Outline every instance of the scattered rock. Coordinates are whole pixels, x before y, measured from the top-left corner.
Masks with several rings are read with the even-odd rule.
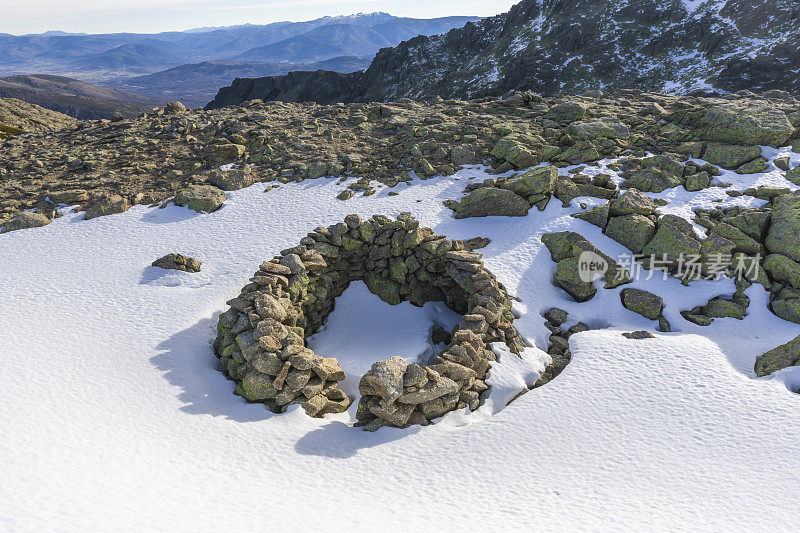
[[[590,252],[595,260],[604,262],[605,271],[597,271],[608,290],[630,282],[630,274],[609,257],[602,253],[582,236],[573,232],[560,232],[543,235],[542,240],[550,252],[551,259],[557,263],[554,280],[555,284],[564,290],[578,302],[582,302],[593,298],[597,291],[593,283],[583,280],[581,274],[581,255],[585,252]]]
[[[729,169],[736,169],[762,156],[761,146],[747,146],[720,144],[713,143],[707,146],[703,156],[709,163]]]
[[[482,217],[493,216],[510,216],[519,217],[526,216],[531,207],[525,199],[509,190],[488,187],[474,190],[459,202],[452,205],[456,218]]]
[[[800,365],[800,337],[797,337],[788,343],[773,349],[757,358],[754,369],[756,375],[762,377],[786,368]]]
[[[663,306],[663,298],[652,293],[638,289],[629,288],[621,290],[621,297],[622,303],[625,308],[651,320],[657,320],[661,314]]]
[[[656,234],[656,224],[650,219],[644,216],[637,214],[624,215],[626,216],[611,217],[605,229],[605,234],[621,244],[636,254],[642,253],[643,249],[651,242]]]
[[[627,338],[633,340],[639,340],[654,339],[655,337],[651,332],[642,330],[643,331],[638,331],[627,333],[623,333],[622,335]]]
[[[215,211],[220,208],[227,199],[227,195],[220,189],[211,185],[191,185],[175,196],[174,201],[176,205],[189,208],[199,213],[210,213]]]
[[[191,273],[196,273],[200,271],[201,263],[196,259],[178,254],[171,253],[153,262],[151,266],[165,269],[178,270]]]
[[[42,227],[50,223],[51,221],[48,217],[40,213],[28,212],[20,212],[5,222],[1,229],[3,233],[24,229]]]
[[[121,213],[126,211],[130,208],[130,204],[128,200],[118,195],[112,195],[103,199],[91,207],[86,211],[84,217],[86,221],[98,217]]]

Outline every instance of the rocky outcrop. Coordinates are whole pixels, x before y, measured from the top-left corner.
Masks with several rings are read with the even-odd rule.
[[[575,94],[594,89],[612,91],[622,88],[688,93],[693,91],[784,90],[800,92],[800,15],[795,1],[781,0],[766,3],[759,0],[709,0],[698,4],[672,0],[618,0],[610,3],[593,0],[522,0],[507,13],[482,20],[437,36],[416,38],[380,51],[366,71],[343,76],[328,72],[295,72],[283,77],[236,80],[231,87],[222,89],[210,107],[235,104],[254,98],[290,101],[345,102],[390,101],[402,98],[473,98],[529,90],[544,94]],[[712,137],[727,138],[739,128],[723,118],[713,121]]]
[[[483,217],[488,216],[525,216],[531,207],[536,206],[541,210],[546,206],[555,189],[559,169],[553,166],[546,166],[533,169],[521,174],[505,178],[493,179],[471,184],[467,188],[468,194],[459,202],[450,201],[446,203],[455,213],[455,218]]]
[[[597,263],[593,270],[604,283],[605,289],[611,289],[631,282],[630,273],[612,259],[601,252],[582,236],[573,232],[560,232],[543,235],[542,241],[550,252],[551,258],[556,264],[556,272],[553,280],[555,285],[567,292],[575,301],[584,302],[592,299],[597,292],[591,274],[582,263],[591,262]]]
[[[353,96],[359,93],[364,73],[359,71],[349,74],[343,74],[331,71],[319,70],[312,72],[294,72],[281,76],[271,76],[259,78],[237,78],[229,87],[221,88],[214,100],[207,105],[205,109],[215,109],[226,106],[236,105],[249,100],[276,100],[294,102],[314,101],[320,104],[330,104],[338,102],[349,102],[359,100]]]
[[[776,197],[773,201],[772,222],[765,242],[766,248],[772,253],[781,254],[795,261],[800,261],[800,194],[786,194]]]
[[[514,354],[523,349],[522,340],[512,325],[511,300],[505,290],[483,266],[480,254],[469,251],[464,243],[438,236],[405,213],[395,220],[379,215],[365,221],[351,214],[341,223],[315,229],[295,247],[282,251],[280,256],[264,263],[238,297],[228,302],[231,308],[220,317],[214,348],[225,373],[237,383],[237,393],[249,401],[264,403],[277,412],[299,402],[311,417],[345,411],[351,402],[337,384],[346,377],[336,360],[319,356],[305,346],[305,339],[319,328],[351,281],[363,280],[371,292],[392,306],[406,300],[419,307],[430,301],[441,301],[463,316],[444,350],[431,360],[409,365],[398,356],[377,362],[358,384],[361,397],[357,413],[359,424],[372,431],[385,425],[404,427],[415,424],[424,425],[454,409],[478,408],[481,393],[488,389],[485,379],[495,356],[489,345],[494,342],[505,343]]]

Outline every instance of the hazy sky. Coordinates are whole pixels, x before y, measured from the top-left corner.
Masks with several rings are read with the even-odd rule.
[[[345,1],[323,0],[60,0],[0,0],[0,33],[23,34],[57,30],[88,33],[125,32],[147,33],[172,30],[182,30],[198,27],[231,25],[247,23],[260,24],[284,20],[308,20],[327,15],[350,14],[360,12],[384,11],[394,15],[428,18],[452,15],[486,16],[504,12],[520,0],[355,0]]]

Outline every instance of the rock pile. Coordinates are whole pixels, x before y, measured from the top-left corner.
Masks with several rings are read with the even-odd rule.
[[[315,229],[295,247],[282,251],[280,256],[265,263],[220,318],[214,347],[226,374],[237,383],[237,392],[250,402],[262,402],[278,412],[293,403],[300,403],[311,417],[347,410],[351,401],[337,385],[346,376],[335,359],[321,357],[306,347],[305,339],[316,331],[333,309],[335,300],[353,280],[363,280],[371,291],[392,306],[406,300],[419,307],[430,301],[444,301],[451,309],[464,315],[445,349],[431,361],[410,365],[396,356],[376,363],[358,386],[362,395],[357,415],[360,424],[373,431],[384,425],[403,427],[427,422],[457,408],[478,408],[480,394],[488,388],[485,381],[490,362],[496,360],[489,343],[505,342],[513,353],[519,353],[524,344],[512,325],[511,300],[503,287],[483,265],[480,254],[469,251],[465,243],[435,235],[430,228],[424,228],[408,214],[402,214],[395,220],[378,215],[366,220],[351,214],[341,223]]]
[[[164,269],[178,270],[190,273],[196,273],[200,271],[201,266],[201,262],[196,259],[179,254],[171,253],[153,262],[151,266]]]
[[[547,352],[552,357],[552,361],[546,368],[539,380],[535,383],[533,388],[538,388],[550,382],[562,372],[571,361],[571,354],[569,344],[569,339],[573,334],[583,332],[589,329],[584,323],[579,322],[567,328],[565,324],[568,319],[568,312],[557,308],[553,308],[542,314],[546,321],[545,326],[551,333],[549,339],[550,343]]]
[[[448,202],[448,206],[455,211],[456,218],[495,216],[525,216],[531,207],[536,206],[541,210],[545,208],[554,190],[559,170],[554,166],[546,166],[533,169],[522,174],[509,178],[490,179],[479,183],[473,183],[467,186],[468,195],[459,202]]]

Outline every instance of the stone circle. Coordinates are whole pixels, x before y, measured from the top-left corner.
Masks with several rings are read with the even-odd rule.
[[[346,376],[336,359],[320,356],[308,348],[305,340],[320,328],[334,307],[336,298],[354,281],[363,280],[371,292],[393,306],[406,300],[417,307],[438,300],[463,316],[443,351],[428,361],[410,364],[397,355],[375,363],[359,384],[358,425],[373,431],[383,426],[403,427],[422,425],[455,409],[478,409],[491,362],[497,360],[490,343],[504,342],[512,353],[519,354],[525,345],[513,326],[512,301],[502,284],[484,266],[479,255],[463,242],[436,235],[405,212],[394,220],[381,214],[364,221],[357,215],[348,215],[342,223],[316,229],[301,240],[298,245],[265,262],[220,317],[214,349],[225,374],[237,384],[236,392],[250,402],[264,403],[275,412],[283,412],[289,405],[300,404],[312,418],[345,411],[353,401],[338,386]]]

